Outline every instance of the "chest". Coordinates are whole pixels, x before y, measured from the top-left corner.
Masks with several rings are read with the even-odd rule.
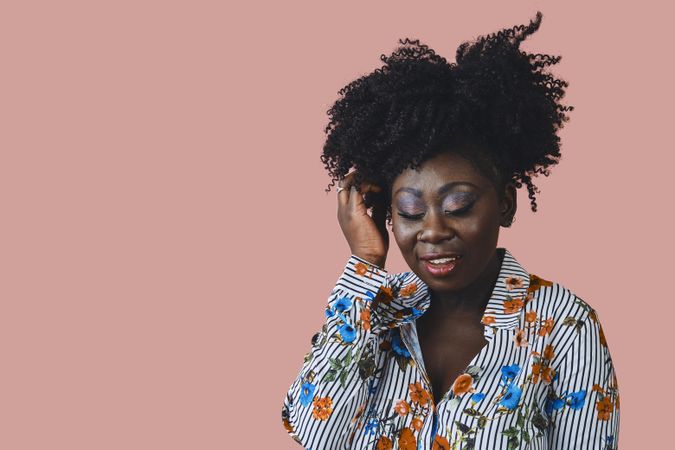
[[[513,329],[471,331],[470,327],[457,335],[453,333],[430,333],[421,326],[410,324],[400,328],[400,338],[391,339],[399,333],[393,329],[383,341],[378,367],[372,383],[368,385],[370,394],[368,400],[362,407],[361,421],[353,425],[357,431],[353,449],[372,449],[374,437],[379,433],[394,442],[399,440],[398,430],[407,428],[413,431],[420,448],[433,448],[435,434],[440,434],[450,442],[452,448],[505,448],[504,435],[517,429],[528,433],[532,441],[511,448],[546,448],[546,428],[544,408],[550,395],[550,387],[541,376],[534,379],[532,369],[540,360],[534,355],[543,353],[548,339],[529,335],[529,345],[525,347],[515,345]],[[473,367],[473,381],[455,394],[452,390],[454,379],[450,372],[462,373],[470,363]],[[424,391],[436,401],[425,401]],[[433,343],[450,341],[450,345],[440,346]],[[468,439],[474,444],[470,447],[462,446]],[[443,397],[448,391],[453,392],[453,396]],[[480,339],[487,343],[482,349]],[[425,383],[425,372],[430,383]]]
[[[484,336],[484,327],[476,320],[459,320],[439,326],[417,323],[417,334],[425,368],[432,386],[432,394],[436,403],[451,389],[457,377],[463,373],[469,364],[487,343]]]

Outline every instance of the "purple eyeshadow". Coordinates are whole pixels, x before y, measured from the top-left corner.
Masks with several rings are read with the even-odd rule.
[[[453,210],[462,208],[466,206],[472,202],[475,198],[473,194],[464,192],[459,193],[455,193],[450,195],[444,200],[443,204],[443,208],[449,210]]]
[[[411,215],[420,214],[424,212],[424,203],[415,198],[405,198],[397,201],[397,208],[403,213]]]
[[[426,210],[427,205],[420,198],[406,195],[402,195],[396,202],[396,208],[404,214],[413,215],[423,214]],[[442,207],[444,210],[451,211],[460,209],[465,207],[475,200],[475,196],[473,193],[465,192],[454,192],[448,194],[443,200]]]

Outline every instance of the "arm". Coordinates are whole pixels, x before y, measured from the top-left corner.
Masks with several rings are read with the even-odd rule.
[[[566,320],[566,325],[575,327],[577,331],[575,340],[555,368],[556,372],[551,395],[545,407],[551,417],[552,425],[549,441],[551,449],[573,449],[577,450],[594,449],[617,449],[619,425],[619,391],[612,361],[602,328],[595,311],[589,308],[586,318]]]
[[[424,296],[422,289],[417,289],[417,280],[409,275],[404,278],[397,275],[389,276],[386,271],[352,254],[329,297],[326,309],[326,321],[320,333],[315,336],[300,373],[291,386],[285,399],[282,411],[284,426],[292,437],[302,445],[313,450],[341,448],[349,436],[348,430],[368,398],[368,382],[374,376],[379,358],[379,350],[376,339],[379,334],[410,318],[413,308],[409,307]]]

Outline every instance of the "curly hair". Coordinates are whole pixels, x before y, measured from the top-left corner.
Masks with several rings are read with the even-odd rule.
[[[456,49],[456,63],[450,63],[418,40],[399,39],[400,46],[389,56],[381,55],[383,66],[353,81],[339,91],[340,97],[327,112],[330,120],[325,129],[327,135],[321,159],[331,177],[327,192],[353,168],[357,170],[353,183],[358,187],[362,181],[368,180],[386,188],[379,194],[367,193],[365,206],[370,207],[379,200],[387,203],[387,219],[391,221],[390,187],[396,177],[407,168],[415,168],[439,152],[453,150],[459,152],[501,188],[510,180],[518,188],[526,184],[532,211],[537,211],[536,195],[539,191],[531,177],[541,174],[548,177],[550,166],[557,164],[560,158],[560,139],[557,132],[568,119],[567,112],[574,108],[560,103],[568,83],[551,75],[546,68],[560,61],[560,56],[528,53],[519,49],[520,43],[539,28],[543,14],[539,11],[528,25],[519,25],[463,43]]]

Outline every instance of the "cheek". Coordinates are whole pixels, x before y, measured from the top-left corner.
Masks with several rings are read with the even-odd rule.
[[[473,219],[464,221],[460,224],[458,224],[457,233],[466,240],[470,240],[473,238],[483,238],[497,234],[500,228],[499,217],[493,214],[486,214],[484,215],[477,216]]]
[[[392,232],[396,242],[403,254],[407,250],[411,250],[417,238],[418,229],[412,225],[406,224],[396,219],[392,219]]]

